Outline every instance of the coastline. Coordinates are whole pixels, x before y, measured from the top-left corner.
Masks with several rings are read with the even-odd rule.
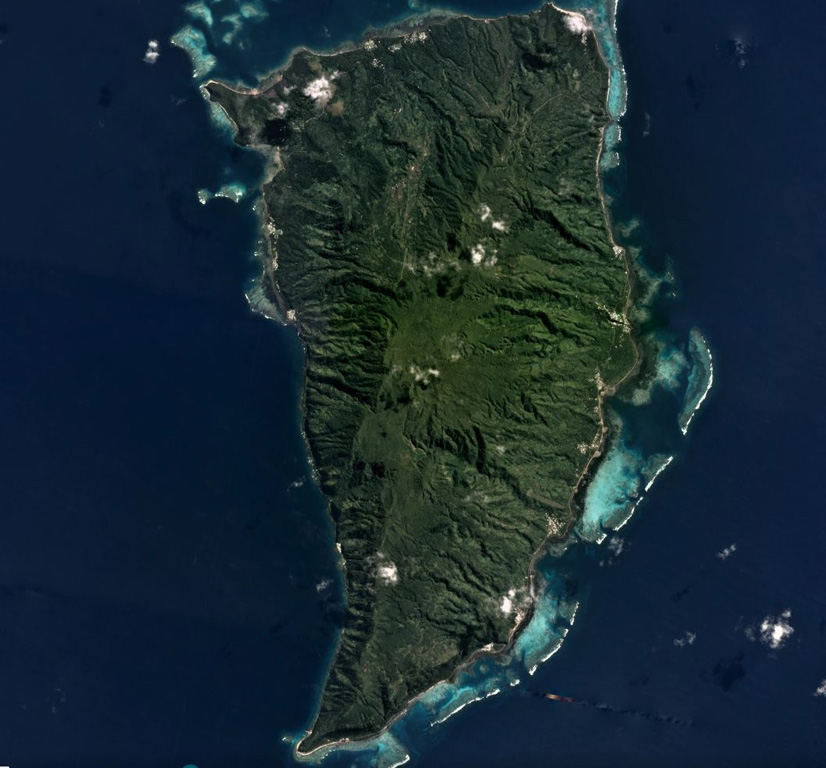
[[[595,166],[595,175],[606,228],[612,250],[623,261],[627,282],[626,298],[622,315],[629,329],[634,349],[634,361],[624,375],[614,382],[599,388],[597,399],[600,426],[598,443],[589,456],[571,492],[566,506],[569,516],[568,526],[561,532],[550,532],[535,551],[528,565],[528,582],[531,595],[536,595],[538,565],[552,543],[562,543],[568,539],[579,518],[575,506],[604,455],[612,431],[605,414],[607,399],[638,375],[643,358],[643,345],[635,335],[629,312],[634,305],[636,282],[634,270],[627,249],[616,243],[602,174],[612,166],[605,163],[605,158],[616,152],[616,145],[619,140],[619,120],[625,112],[627,93],[624,67],[614,68],[603,49],[603,43],[596,29],[590,23],[583,35],[593,34],[609,80],[606,92],[606,111],[609,119],[600,130],[600,139]],[[438,686],[455,681],[459,675],[481,658],[502,659],[513,649],[516,641],[529,624],[535,613],[537,600],[535,596],[530,605],[511,630],[506,643],[480,648],[455,668],[450,676],[435,683],[414,697],[378,731],[362,738],[345,738],[325,743],[305,752],[300,746],[312,733],[311,727],[293,744],[293,755],[299,762],[312,762],[317,757],[342,749],[362,750],[388,733],[392,727],[410,713],[411,709]],[[402,22],[381,30],[368,30],[359,44],[345,43],[336,49],[320,52],[301,45],[293,49],[284,63],[256,89],[229,88],[240,94],[260,94],[278,82],[296,54],[306,51],[318,56],[329,56],[358,49],[368,40],[390,36],[421,26],[424,22],[458,17],[481,21],[531,14],[503,14],[499,16],[483,17],[441,9],[406,17]],[[469,704],[487,698],[494,693],[488,693],[465,702],[442,718],[433,721],[431,725],[440,724]],[[612,107],[612,80],[617,76],[619,80],[619,112]],[[560,7],[553,2],[545,2],[560,13],[585,19],[585,14]],[[613,0],[613,7],[610,12],[612,29],[615,35],[618,0]],[[544,663],[561,648],[561,641],[538,663]],[[282,323],[295,325],[300,339],[300,325],[285,318]],[[617,128],[615,138],[608,133],[612,128]],[[537,669],[535,664],[527,673],[532,674]],[[310,458],[313,474],[316,468]],[[341,569],[347,565],[340,559]],[[316,711],[310,721],[315,723]],[[269,274],[276,287],[274,275]],[[305,429],[302,433],[306,441]]]
[[[712,389],[714,381],[714,372],[713,355],[707,340],[700,330],[693,328],[690,333],[689,342],[689,351],[693,364],[692,370],[689,374],[689,380],[684,408],[678,419],[681,432],[685,437],[694,418],[699,411]]]
[[[518,646],[518,641],[535,616],[547,583],[539,574],[539,562],[549,551],[550,545],[568,542],[584,510],[584,497],[603,460],[610,452],[609,446],[612,430],[607,414],[607,400],[640,374],[646,346],[631,318],[637,297],[638,281],[632,254],[616,242],[604,174],[619,162],[616,148],[621,135],[619,121],[625,112],[627,97],[625,74],[616,41],[616,12],[619,0],[605,0],[600,7],[580,11],[560,7],[553,2],[547,2],[530,11],[489,16],[480,16],[448,9],[432,9],[424,13],[414,11],[380,29],[368,25],[357,44],[349,40],[331,48],[315,49],[305,46],[294,46],[279,66],[252,88],[211,78],[201,84],[200,90],[213,112],[220,110],[218,122],[238,128],[228,113],[211,99],[207,87],[216,83],[235,93],[247,95],[261,94],[278,83],[297,54],[304,53],[326,57],[357,50],[370,40],[408,34],[420,27],[460,18],[478,21],[530,16],[547,6],[566,16],[576,17],[584,24],[583,35],[592,34],[608,79],[605,98],[607,119],[599,132],[599,142],[594,171],[605,226],[611,248],[616,257],[622,259],[627,287],[622,319],[632,341],[635,356],[632,365],[614,381],[604,384],[597,373],[597,406],[600,427],[590,445],[591,450],[565,504],[569,519],[563,530],[550,531],[533,554],[528,565],[527,581],[532,599],[524,615],[519,615],[505,642],[477,649],[444,679],[436,682],[410,700],[377,731],[363,736],[342,738],[324,743],[308,751],[302,751],[301,746],[314,730],[310,727],[291,741],[295,760],[310,762],[337,750],[362,751],[380,743],[394,725],[407,716],[413,707],[441,685],[456,685],[460,676],[482,657],[505,662]],[[284,325],[293,325],[304,353],[305,378],[307,367],[306,346],[302,338],[300,320],[286,311],[275,273],[277,266],[277,238],[262,237],[256,256],[262,263],[262,271],[247,294],[249,308]],[[318,475],[306,431],[304,391],[302,389],[301,410],[301,430],[311,476],[317,483]],[[280,169],[280,157],[251,146],[267,157],[263,184],[271,181]],[[264,199],[256,207],[260,219],[259,232],[264,232],[269,217]],[[326,670],[325,681],[341,642],[340,630],[332,647]],[[564,635],[538,663],[544,662],[558,651],[564,641]],[[342,575],[346,575],[346,563],[339,550],[337,566]],[[451,716],[471,702],[466,701],[441,720]],[[310,722],[314,725],[320,704],[320,697]],[[538,664],[533,664],[528,673],[533,674]]]

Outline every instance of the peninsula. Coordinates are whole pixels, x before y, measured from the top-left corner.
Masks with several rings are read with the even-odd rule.
[[[299,747],[304,753],[339,740],[368,738],[380,731],[417,696],[481,651],[504,649],[531,612],[533,559],[547,538],[565,535],[577,513],[576,493],[605,440],[601,398],[633,370],[637,353],[626,313],[630,287],[624,255],[611,241],[597,171],[607,113],[608,70],[583,19],[548,6],[530,14],[488,20],[459,16],[426,17],[394,31],[376,32],[353,48],[325,55],[301,49],[259,88],[247,91],[213,81],[204,87],[237,126],[236,142],[268,152],[272,162],[263,190],[263,226],[268,248],[262,280],[268,298],[298,330],[307,352],[303,424],[320,485],[329,502],[346,579],[347,614],[313,727]]]

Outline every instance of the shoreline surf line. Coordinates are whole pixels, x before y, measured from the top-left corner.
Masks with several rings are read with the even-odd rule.
[[[681,412],[679,419],[680,428],[683,435],[687,435],[688,428],[709,394],[714,384],[714,371],[713,356],[707,340],[700,330],[696,328],[692,328],[689,335],[689,352],[695,365],[689,374],[689,383],[686,394],[687,406],[692,400],[696,400],[686,418],[685,412]],[[699,365],[702,369],[702,373],[705,383],[702,394],[698,397],[691,390],[691,376]],[[694,395],[689,401],[689,395]]]
[[[616,243],[603,177],[608,167],[604,161],[609,154],[615,152],[619,137],[619,120],[625,112],[627,97],[624,66],[612,63],[615,56],[610,55],[611,39],[606,35],[607,25],[591,24],[591,14],[565,9],[552,2],[542,5],[550,5],[561,14],[586,20],[587,26],[582,35],[593,34],[608,80],[606,91],[607,122],[601,127],[595,169],[599,197],[609,241],[615,255],[623,260],[627,282],[626,298],[622,314],[629,328],[633,328],[628,315],[636,300],[636,282],[629,252]],[[616,381],[606,385],[598,380],[597,400],[600,423],[597,436],[600,440],[594,447],[572,489],[567,505],[570,517],[567,527],[563,531],[550,533],[541,543],[529,563],[529,584],[534,589],[538,561],[544,556],[550,543],[567,540],[578,516],[574,507],[576,499],[588,483],[589,475],[602,457],[610,431],[605,414],[605,401],[639,372],[643,348],[631,331],[635,359],[627,372]],[[367,28],[359,45],[346,42],[331,50],[315,51],[306,46],[296,46],[287,57],[285,63],[278,67],[255,88],[220,84],[238,93],[253,94],[265,92],[283,76],[283,72],[298,53],[304,51],[320,57],[327,57],[361,48],[368,40],[406,34],[428,23],[446,22],[457,17],[481,21],[518,16],[529,16],[539,11],[518,14],[510,13],[487,17],[441,9],[434,9],[425,14],[413,13],[380,30]],[[356,739],[347,738],[325,743],[308,752],[301,752],[301,743],[313,732],[308,729],[293,747],[297,759],[306,759],[322,751],[326,753],[351,745],[354,750],[367,748],[407,714],[420,699],[439,685],[451,682],[481,657],[503,658],[514,646],[515,641],[531,621],[531,611],[513,626],[506,643],[476,651],[445,680],[438,682],[409,701],[382,729],[371,735]],[[300,323],[285,317],[261,283],[262,295],[256,302],[248,295],[250,308],[285,325],[294,325],[300,340]],[[617,0],[608,1],[603,12],[608,13],[615,46]],[[564,640],[563,636],[539,663],[544,663],[559,650]],[[207,85],[221,81],[210,79],[200,85],[201,94],[208,100]],[[282,317],[273,317],[259,305],[265,298],[269,309]],[[264,273],[258,279],[274,281],[265,263]],[[308,450],[311,475],[316,479],[317,473]],[[347,566],[339,560],[341,571]],[[266,220],[266,205],[261,216]],[[302,427],[302,434],[307,445],[305,431]],[[234,127],[234,122],[224,113]]]
[[[606,110],[609,120],[600,128],[600,138],[595,167],[599,198],[611,247],[614,253],[623,260],[627,282],[626,299],[622,314],[629,328],[633,328],[630,311],[634,303],[636,282],[632,263],[628,251],[616,242],[602,175],[609,169],[603,166],[602,160],[607,148],[607,130],[618,123],[627,107],[627,88],[625,82],[625,70],[621,63],[618,68],[613,66],[605,53],[596,27],[590,24],[583,34],[593,34],[599,55],[605,67],[608,80],[606,91]],[[610,431],[605,414],[605,401],[639,373],[643,354],[641,342],[632,335],[635,356],[631,368],[617,381],[598,390],[597,399],[600,422],[600,439],[597,447],[593,450],[575,483],[567,505],[571,517],[567,527],[561,532],[549,533],[532,556],[528,570],[529,590],[534,594],[537,565],[546,553],[549,544],[565,542],[577,522],[573,506],[593,466],[602,456]],[[400,720],[404,718],[421,698],[438,686],[453,681],[482,655],[489,654],[494,658],[502,658],[513,649],[515,641],[530,622],[534,611],[528,611],[525,617],[513,627],[505,645],[494,650],[477,650],[447,678],[436,683],[410,700],[379,732],[359,740],[345,739],[328,742],[304,753],[300,750],[301,743],[313,733],[309,728],[293,749],[296,759],[306,759],[323,750],[333,751],[348,744],[363,744],[366,749],[371,742],[386,733]],[[618,111],[612,108],[612,79],[616,74],[620,77],[621,99]],[[444,14],[448,16],[481,20],[531,15],[537,11],[526,14],[506,14],[490,17],[480,17],[469,14]],[[554,648],[528,672],[531,676],[540,665],[548,661],[562,647],[567,631]],[[614,0],[610,11],[612,31],[616,40],[616,12],[619,0]],[[549,5],[562,14],[583,17],[582,13],[561,8],[552,1],[542,5]],[[268,88],[278,81],[275,74],[270,78]],[[615,152],[616,140],[607,151]],[[357,50],[362,44],[347,50]],[[340,51],[334,51],[323,55],[332,55]]]

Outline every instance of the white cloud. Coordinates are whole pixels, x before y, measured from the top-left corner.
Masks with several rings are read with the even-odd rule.
[[[508,616],[514,611],[514,600],[516,596],[516,590],[511,588],[505,596],[503,596],[500,605],[500,610],[504,616]]]
[[[607,547],[615,556],[619,556],[623,552],[625,544],[625,540],[618,536],[614,536],[607,542]]]
[[[492,210],[490,206],[484,203],[479,206],[478,212],[482,222],[490,222],[491,227],[495,230],[502,232],[506,231],[507,227],[504,220],[492,220]]]
[[[675,638],[673,642],[676,647],[684,647],[689,646],[693,644],[696,638],[696,633],[686,631],[681,637]]]
[[[151,65],[155,63],[160,55],[158,40],[149,40],[143,59],[144,62]]]
[[[565,23],[568,29],[572,32],[583,35],[590,31],[590,26],[584,16],[578,13],[565,13]]]
[[[762,643],[773,650],[778,650],[784,646],[794,630],[789,621],[791,617],[791,609],[786,609],[778,616],[768,616],[764,618],[759,627],[759,638]]]
[[[335,88],[332,81],[338,76],[339,72],[334,72],[329,77],[325,76],[320,76],[306,85],[302,92],[307,96],[313,99],[317,106],[325,106],[332,98]]]
[[[418,382],[422,382],[426,385],[430,383],[432,379],[440,376],[440,370],[433,368],[423,369],[416,365],[411,364],[408,369],[410,374],[414,377],[414,381]]]
[[[398,582],[398,571],[396,565],[392,563],[387,563],[378,567],[377,572],[378,577],[381,582],[386,585],[395,584]]]

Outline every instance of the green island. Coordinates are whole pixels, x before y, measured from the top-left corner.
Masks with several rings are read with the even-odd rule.
[[[577,514],[579,493],[606,439],[601,399],[635,371],[638,353],[627,315],[631,281],[624,254],[611,240],[597,168],[607,116],[608,70],[582,20],[547,5],[532,14],[491,19],[447,15],[419,18],[398,29],[372,33],[356,47],[325,55],[298,49],[284,67],[253,91],[211,81],[205,89],[237,126],[237,143],[266,151],[271,161],[263,190],[263,229],[268,248],[262,282],[266,296],[297,329],[306,349],[304,428],[319,482],[329,502],[346,581],[347,613],[313,728],[299,746],[302,754],[341,740],[357,740],[376,735],[416,697],[478,654],[504,650],[531,615],[534,562],[547,539],[565,536]]]

